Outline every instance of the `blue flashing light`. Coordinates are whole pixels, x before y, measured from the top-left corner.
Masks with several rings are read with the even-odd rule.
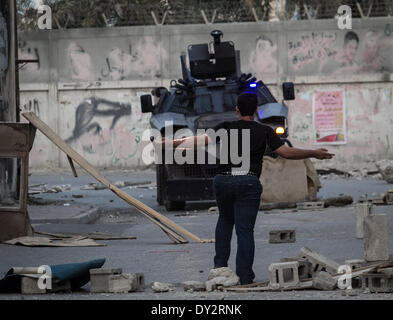
[[[256,88],[257,86],[257,84],[255,83],[250,83],[249,86],[251,88]]]

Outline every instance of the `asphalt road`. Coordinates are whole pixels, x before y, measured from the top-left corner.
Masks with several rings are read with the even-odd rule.
[[[90,176],[83,175],[76,180],[70,174],[54,173],[51,174],[32,174],[29,184],[45,183],[49,185],[72,184],[70,191],[53,194],[40,194],[33,197],[59,201],[61,206],[70,202],[68,207],[72,212],[73,206],[84,205],[104,208],[100,213],[100,217],[95,224],[41,224],[33,226],[40,231],[105,232],[118,235],[137,236],[136,240],[97,241],[107,245],[103,247],[73,248],[32,248],[0,244],[0,272],[5,272],[13,266],[33,266],[80,262],[103,257],[107,259],[104,267],[120,267],[126,273],[144,272],[147,286],[145,292],[125,294],[89,294],[87,284],[80,293],[25,296],[22,299],[158,299],[325,299],[393,299],[393,294],[368,294],[360,292],[356,297],[343,297],[339,290],[325,292],[313,290],[286,292],[244,293],[184,293],[180,282],[191,280],[206,281],[209,270],[213,267],[214,244],[191,243],[176,246],[158,227],[147,220],[108,190],[80,190],[80,186],[94,181]],[[321,211],[276,210],[259,213],[255,229],[256,249],[254,267],[256,282],[268,280],[268,265],[285,257],[295,257],[302,247],[306,246],[341,263],[348,259],[363,258],[363,241],[355,238],[355,213],[352,205],[340,208],[327,208]],[[104,172],[113,181],[152,181],[152,184],[122,189],[163,214],[201,238],[213,239],[217,215],[206,212],[213,203],[200,203],[188,204],[184,211],[167,213],[163,207],[159,207],[155,201],[154,172]],[[361,180],[322,180],[323,187],[318,196],[329,197],[345,194],[352,195],[356,201],[364,193],[378,193],[385,192],[393,187],[382,180],[365,179]],[[282,244],[271,244],[267,241],[271,229],[296,229],[296,243]],[[176,292],[156,294],[151,291],[150,285],[153,281],[168,282],[176,285]],[[393,233],[393,206],[376,206],[375,212],[389,214],[389,235]],[[228,265],[235,270],[236,238],[234,234],[231,258]],[[42,206],[48,215],[56,215],[56,205]],[[0,299],[21,299],[23,295],[0,295]],[[82,194],[84,198],[72,198],[72,194]],[[390,237],[390,248],[393,244],[393,237]]]

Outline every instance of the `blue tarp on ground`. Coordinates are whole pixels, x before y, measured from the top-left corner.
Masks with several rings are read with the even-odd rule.
[[[90,269],[101,268],[105,262],[105,258],[101,258],[85,262],[68,264],[54,265],[50,266],[52,273],[52,277],[61,281],[70,281],[71,285],[71,290],[77,290],[82,287],[90,281]],[[0,281],[0,293],[21,293],[21,280],[20,282],[21,275],[15,274],[11,268]]]

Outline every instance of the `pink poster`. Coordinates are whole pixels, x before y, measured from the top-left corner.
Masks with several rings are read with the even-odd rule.
[[[313,117],[315,136],[317,144],[346,144],[345,111],[345,95],[343,90],[338,89],[336,90],[328,90],[314,91],[313,108]]]

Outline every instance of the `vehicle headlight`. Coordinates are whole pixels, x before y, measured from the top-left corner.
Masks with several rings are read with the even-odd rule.
[[[275,134],[281,135],[285,133],[285,129],[282,127],[277,127],[275,131],[277,133]]]

